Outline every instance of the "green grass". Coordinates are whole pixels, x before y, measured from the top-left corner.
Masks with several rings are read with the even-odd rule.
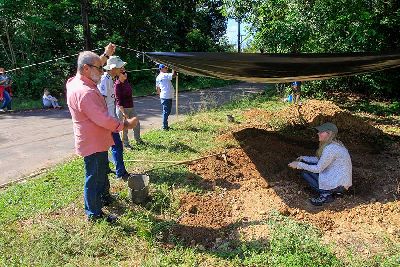
[[[130,205],[127,189],[125,183],[111,179],[113,190],[118,193],[118,203],[109,210],[121,216],[117,225],[110,225],[104,222],[90,224],[85,221],[82,198],[84,173],[82,159],[76,158],[65,164],[60,164],[39,177],[26,182],[10,186],[0,191],[0,266],[236,266],[399,266],[400,248],[393,248],[389,258],[377,256],[368,262],[361,262],[356,254],[350,263],[344,263],[333,254],[330,247],[321,243],[319,232],[309,225],[299,223],[291,219],[274,213],[270,215],[268,220],[260,222],[269,226],[271,235],[269,241],[258,240],[248,241],[236,240],[212,250],[202,249],[184,246],[173,237],[168,237],[169,242],[175,245],[168,248],[164,247],[165,234],[175,223],[179,215],[179,195],[189,192],[206,193],[199,185],[200,180],[183,165],[144,163],[127,163],[128,169],[133,172],[147,172],[151,178],[151,188],[152,202],[144,206]],[[170,160],[186,160],[236,145],[230,141],[217,141],[216,136],[228,130],[230,126],[226,120],[226,113],[232,114],[241,121],[243,110],[254,107],[272,110],[277,110],[285,106],[270,95],[248,97],[229,104],[221,108],[206,111],[189,116],[183,121],[173,125],[174,131],[150,131],[142,136],[147,145],[135,145],[133,151],[125,154],[125,159]]]

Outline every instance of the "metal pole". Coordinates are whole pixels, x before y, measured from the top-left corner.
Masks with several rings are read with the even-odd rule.
[[[179,104],[178,97],[179,81],[179,80],[178,76],[179,77],[178,73],[176,73],[176,117],[178,120],[178,102]]]
[[[241,25],[241,21],[239,18],[238,20],[238,53],[241,53],[241,33],[240,29],[241,31],[240,27]]]

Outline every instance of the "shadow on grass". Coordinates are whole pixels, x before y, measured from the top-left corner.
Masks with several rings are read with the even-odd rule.
[[[232,223],[220,228],[205,227],[199,226],[189,226],[169,221],[158,221],[159,224],[154,224],[154,228],[149,229],[151,235],[165,248],[174,248],[175,246],[190,247],[204,253],[227,260],[234,260],[241,263],[245,262],[250,266],[261,266],[280,264],[284,266],[326,266],[343,265],[330,250],[319,243],[318,231],[311,227],[306,225],[297,223],[276,213],[272,213],[269,220],[245,221],[240,221]],[[245,227],[258,227],[256,226],[268,225],[270,232],[269,236],[246,241],[241,240],[239,229]]]

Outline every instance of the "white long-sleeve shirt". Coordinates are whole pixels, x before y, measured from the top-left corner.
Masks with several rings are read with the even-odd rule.
[[[325,190],[329,190],[337,188],[338,186],[342,186],[348,189],[352,184],[352,165],[350,156],[348,150],[343,146],[335,142],[333,142],[326,146],[323,151],[319,160],[317,157],[302,156],[302,160],[312,163],[316,163],[316,165],[312,165],[302,162],[298,163],[298,168],[315,173],[319,173],[319,188]]]
[[[115,105],[116,99],[114,89],[114,83],[112,77],[106,72],[105,71],[101,78],[101,81],[97,86],[100,92],[105,98],[106,103],[109,115],[113,117],[117,118],[116,111],[116,103]]]

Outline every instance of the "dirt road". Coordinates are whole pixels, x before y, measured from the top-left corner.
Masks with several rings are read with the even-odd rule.
[[[40,110],[16,112],[12,113],[0,114],[0,186],[11,182],[63,161],[74,155],[74,143],[71,118],[67,108],[62,110]],[[210,107],[220,105],[242,96],[259,92],[263,90],[266,85],[260,84],[241,83],[221,88],[218,88],[195,92],[184,92],[179,95],[179,114],[183,115],[206,107]],[[158,96],[134,98],[135,107],[140,116],[142,132],[150,129],[159,128],[161,125],[161,119],[160,102]],[[173,111],[170,117],[172,122],[176,120],[175,111],[175,104],[173,104]]]

